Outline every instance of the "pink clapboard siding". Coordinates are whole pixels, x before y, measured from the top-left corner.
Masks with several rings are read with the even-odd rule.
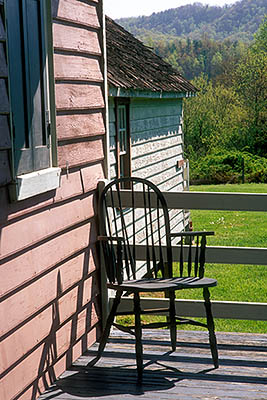
[[[54,28],[53,32],[54,38],[54,47],[56,50],[71,51],[83,54],[96,55],[101,55],[101,51],[97,32],[90,30],[87,28],[77,30],[77,28],[70,26],[62,24],[54,24]]]
[[[58,110],[86,110],[104,108],[104,102],[102,90],[100,85],[93,85],[86,83],[65,83],[58,82],[56,86],[56,102]]]
[[[103,142],[102,138],[98,139],[87,141],[75,143],[65,143],[64,141],[64,146],[58,146],[58,163],[60,167],[64,168],[67,162],[69,167],[72,166],[77,166],[87,164],[89,158],[95,162],[101,162],[104,158],[104,153]]]
[[[38,196],[38,201],[34,198],[25,200],[14,204],[9,203],[7,193],[5,188],[0,188],[0,202],[1,206],[0,211],[0,225],[4,225],[5,221],[10,221],[23,215],[35,212],[39,209],[50,206],[58,202],[65,201],[74,197],[81,195],[85,192],[94,191],[98,182],[103,176],[103,168],[100,162],[97,164],[82,168],[78,171],[71,172],[68,174],[62,174],[61,179],[61,185],[53,196],[46,194]],[[88,186],[89,190],[84,190],[85,186]]]
[[[93,113],[78,114],[74,115],[70,114],[67,119],[65,115],[57,115],[57,135],[59,140],[65,140],[69,139],[87,137],[105,134],[105,126],[102,112],[97,111]]]
[[[59,234],[65,230],[72,227],[93,217],[94,212],[92,203],[93,201],[93,195],[89,193],[89,196],[78,198],[66,203],[60,204],[55,207],[50,207],[38,213],[35,213],[27,217],[27,224],[25,224],[25,219],[23,218],[11,224],[2,227],[0,254],[7,257],[17,252],[28,248],[37,244],[42,240],[47,240],[55,235]]]
[[[84,252],[88,248],[89,244],[94,245],[95,237],[95,230],[91,220],[87,220],[83,225],[72,228],[40,244],[31,251],[25,251],[6,260],[1,267],[2,282],[1,280],[1,296],[7,295],[13,291],[16,291],[19,286],[28,285],[31,281],[35,281],[38,277],[52,270],[57,266],[64,263],[69,260],[75,264],[75,259],[80,252]],[[88,266],[88,270],[93,271],[95,266],[95,261],[96,257],[94,247],[92,247]],[[76,276],[74,265],[69,272]],[[27,265],[27,268],[21,268],[21,265]],[[49,252],[46,250],[49,245]]]
[[[30,385],[26,386],[19,398],[19,400],[26,400],[38,398],[39,394],[45,390],[46,386],[43,382],[51,382],[51,371],[55,377],[60,375],[62,370],[63,372],[66,368],[66,357],[61,358],[59,357],[53,365],[53,368],[47,369],[42,372],[42,379],[40,379],[40,376],[37,372],[36,379],[32,381]],[[68,352],[67,355],[68,359],[74,360],[78,358],[80,354],[84,351],[84,347],[86,347],[86,340],[80,340],[71,347],[71,352]],[[95,330],[91,330],[87,335],[87,344],[89,345],[96,341],[96,335]],[[83,315],[83,321],[85,321],[84,314]],[[42,353],[39,357],[42,358]],[[81,339],[85,339],[82,336]],[[38,359],[38,353],[36,358]],[[83,345],[80,344],[83,343]]]
[[[7,67],[3,44],[6,37],[2,19],[0,26],[0,93],[2,97],[0,108],[0,126],[3,134],[0,141],[0,190],[0,317],[5,323],[0,323],[0,399],[35,400],[46,387],[46,383],[50,384],[98,338],[100,331],[100,314],[99,263],[96,245],[97,231],[95,210],[97,183],[104,175],[105,106],[103,88],[103,54],[102,0],[52,0],[56,115],[56,129],[58,141],[58,164],[62,169],[60,188],[16,203],[9,202],[7,183],[11,180],[7,154],[10,148],[10,140],[8,120],[9,102],[7,90]],[[0,0],[1,16],[3,15],[3,4]]]
[[[99,28],[100,26],[97,14],[97,10],[96,7],[89,4],[78,2],[75,0],[65,0],[58,3],[53,1],[52,8],[52,13],[55,20],[72,22],[75,23],[82,24],[85,26],[96,28]]]
[[[54,58],[55,62],[55,79],[58,81],[70,80],[77,81],[81,80],[85,81],[98,82],[103,82],[103,77],[101,72],[99,59],[93,59],[85,55],[78,57],[74,56],[70,54],[55,54]]]
[[[80,355],[82,350],[85,351],[80,342],[87,336],[84,328],[88,317],[88,310],[83,310],[75,321],[75,327],[76,337],[78,342],[75,341],[71,346],[68,345],[70,338],[69,338],[72,328],[72,322],[70,321],[55,333],[52,333],[46,342],[37,347],[29,356],[23,359],[18,365],[14,365],[12,372],[6,374],[1,382],[3,390],[1,399],[11,399],[15,397],[15,393],[16,387],[25,390],[31,385],[30,395],[27,399],[31,399],[34,392],[36,391],[36,399],[39,395],[38,386],[40,390],[44,390],[44,386],[41,377],[46,375],[47,379],[47,383],[51,381],[51,375],[57,376],[66,369],[66,359],[73,361]],[[55,359],[53,359],[53,348],[58,348]],[[50,368],[47,368],[47,361],[51,363]],[[89,339],[95,339],[95,333]],[[29,379],[29,374],[30,372],[33,379]],[[62,356],[65,354],[64,358],[60,360],[60,356]],[[57,368],[57,364],[59,364],[60,368]],[[54,310],[50,309],[52,313]],[[95,313],[93,309],[92,314]],[[28,335],[32,333],[29,331]],[[15,375],[16,380],[13,379]],[[38,377],[38,380],[34,380]]]

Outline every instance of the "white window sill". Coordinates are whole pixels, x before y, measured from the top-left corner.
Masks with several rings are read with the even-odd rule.
[[[61,169],[57,167],[53,167],[42,170],[22,175],[16,177],[16,182],[9,186],[9,190],[11,201],[18,201],[26,199],[49,191],[57,189],[60,185],[60,177]]]

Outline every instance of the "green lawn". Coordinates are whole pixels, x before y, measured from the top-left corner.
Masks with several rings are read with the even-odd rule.
[[[208,245],[236,246],[247,247],[267,247],[267,217],[266,213],[257,212],[213,211],[207,211],[191,210],[191,217],[194,230],[215,230],[215,237],[208,237]],[[218,286],[211,289],[212,299],[217,300],[232,301],[267,302],[267,266],[233,265],[208,264],[206,268],[206,276],[215,277],[218,281]],[[256,332],[261,333],[267,333],[267,322],[259,321],[245,321],[216,319],[216,329],[222,331]],[[267,193],[267,184],[255,184],[229,185],[213,185],[191,186],[189,191],[232,192],[255,193]],[[193,291],[184,291],[179,293],[179,298],[183,292],[183,298],[201,298],[201,292]]]
[[[191,217],[194,230],[215,230],[215,236],[208,237],[208,245],[236,246],[245,247],[267,247],[267,214],[262,212],[207,211],[191,210]],[[231,301],[262,302],[267,303],[267,266],[242,265],[208,264],[206,268],[205,276],[210,277],[215,277],[218,281],[218,286],[211,289],[211,300]],[[267,333],[267,322],[263,321],[252,321],[215,319],[216,331]],[[193,186],[189,187],[191,191],[258,193],[267,193],[267,184],[228,184],[226,185],[213,185]],[[177,298],[202,299],[202,290],[184,290],[177,293]],[[184,329],[188,329],[193,330],[193,326],[185,325]],[[162,317],[153,317],[160,321]],[[150,321],[152,317],[145,317]],[[131,317],[128,323],[132,323]],[[196,327],[197,331],[202,328]]]
[[[229,192],[250,193],[267,193],[267,184],[255,183],[246,183],[244,184],[231,184],[209,185],[191,185],[190,187],[190,191],[197,191],[216,192]]]

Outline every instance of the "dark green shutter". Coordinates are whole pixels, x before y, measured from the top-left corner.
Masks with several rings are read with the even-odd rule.
[[[46,112],[48,108],[46,91],[47,87],[45,79],[45,71],[46,49],[44,23],[43,1],[35,0],[9,0],[6,2],[7,18],[8,43],[10,78],[10,87],[12,116],[14,143],[14,162],[16,175],[46,168],[50,166],[50,151],[48,147]]]

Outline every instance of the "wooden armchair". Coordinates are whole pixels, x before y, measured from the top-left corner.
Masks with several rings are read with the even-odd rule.
[[[170,227],[169,214],[164,196],[156,186],[147,180],[136,178],[123,178],[112,181],[104,189],[100,198],[100,234],[99,239],[102,245],[107,277],[107,287],[114,290],[116,294],[111,310],[108,316],[99,347],[97,357],[90,362],[88,366],[94,365],[101,356],[106,344],[112,325],[134,335],[136,340],[136,356],[138,380],[142,380],[143,367],[142,328],[169,327],[172,351],[176,350],[176,326],[182,324],[191,324],[206,327],[209,332],[209,340],[214,367],[218,369],[218,357],[216,339],[210,301],[209,287],[217,286],[217,280],[204,277],[206,237],[215,233],[213,232],[192,232],[170,233]],[[175,291],[188,289],[203,288],[203,293],[207,319],[206,324],[180,317],[175,314]],[[156,310],[141,310],[140,293],[147,292],[158,292],[163,291],[169,299],[169,307],[165,310],[167,314],[166,322],[147,324],[141,323],[141,315],[152,313]],[[125,292],[133,294],[133,311],[135,322],[133,326],[122,326],[114,321],[115,317],[122,314],[117,311],[122,296]],[[136,244],[142,244],[145,252],[146,260],[145,264],[137,260]],[[130,187],[131,201],[131,206],[126,205],[123,192],[119,189],[123,187]],[[180,251],[180,257],[179,268],[175,268],[172,257],[173,251]],[[174,238],[179,239],[179,247],[171,245]],[[184,241],[185,237],[189,243],[186,247]],[[134,192],[136,189],[141,190],[142,194]]]

